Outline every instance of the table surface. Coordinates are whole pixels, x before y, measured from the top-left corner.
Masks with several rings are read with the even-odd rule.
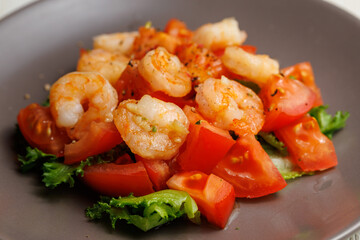
[[[40,1],[38,0],[0,0],[0,20],[5,17],[27,5],[37,1]],[[360,19],[360,0],[323,0],[331,3],[345,10],[354,15]],[[352,236],[347,239],[350,240],[360,239],[360,230]]]

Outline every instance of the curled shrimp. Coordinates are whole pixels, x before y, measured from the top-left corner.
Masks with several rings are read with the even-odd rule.
[[[128,56],[130,56],[131,53],[133,49],[133,44],[135,39],[138,35],[138,32],[123,32],[121,33],[101,34],[102,35],[95,36],[93,40],[93,45],[94,49],[99,49],[97,48],[103,49],[109,51],[117,51],[122,53]]]
[[[264,123],[264,114],[262,101],[253,91],[237,82],[230,80],[223,76],[221,79],[208,78],[204,83],[200,84],[196,90],[197,92],[195,100],[198,105],[198,111],[216,126],[228,130],[233,130],[239,134],[243,134],[250,133],[255,134],[260,131]]]
[[[121,102],[114,113],[114,122],[123,139],[130,148],[132,152],[144,158],[151,159],[159,159],[166,160],[170,159],[176,155],[180,147],[184,142],[188,133],[189,122],[182,109],[172,103],[165,102],[152,97],[148,95],[144,95],[139,101],[131,99]]]
[[[130,59],[121,53],[117,52],[111,52],[101,49],[95,49],[88,51],[82,51],[80,58],[77,65],[77,71],[84,72],[98,72],[102,74],[113,86],[116,82],[118,80],[122,73],[125,69]]]
[[[267,55],[256,55],[249,53],[238,47],[231,46],[233,47],[227,47],[222,57],[223,64],[228,70],[236,74],[243,76],[256,83],[260,86],[263,86],[272,75],[279,73],[279,64],[276,60],[272,59]]]
[[[201,44],[205,47],[210,49],[214,51],[219,49],[223,49],[228,46],[237,45],[241,45],[246,40],[247,36],[246,32],[240,30],[238,26],[238,22],[233,18],[226,18],[219,22],[215,23],[209,23],[202,26],[196,30],[193,37],[193,41],[199,44]]]
[[[182,97],[188,94],[191,90],[192,86],[191,82],[191,78],[186,69],[180,61],[177,56],[169,53],[164,47],[159,47],[154,50],[150,51],[144,56],[140,62],[138,67],[140,75],[150,84],[151,88],[155,91],[160,91],[165,93],[170,96],[175,97]]]
[[[83,126],[92,121],[98,121],[111,122],[113,119],[113,111],[117,105],[118,99],[116,90],[111,85],[101,74],[93,72],[73,72],[63,76],[52,85],[49,98],[50,102],[50,110],[58,127],[73,128],[81,121]]]

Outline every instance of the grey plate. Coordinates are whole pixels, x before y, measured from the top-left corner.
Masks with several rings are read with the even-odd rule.
[[[92,0],[73,1],[69,0],[40,1],[3,20],[0,25],[0,96],[1,100],[0,143],[1,166],[0,171],[0,239],[115,239],[139,237],[166,239],[231,239],[311,239],[338,238],[346,236],[360,226],[360,158],[358,153],[360,138],[359,116],[360,90],[359,72],[360,54],[360,22],[348,14],[321,1],[309,0],[287,0],[217,1],[115,0],[98,1]],[[334,169],[293,181],[285,189],[274,195],[254,200],[238,200],[226,230],[216,230],[207,225],[195,226],[182,220],[145,234],[125,224],[115,231],[103,223],[90,223],[84,215],[84,209],[97,198],[84,188],[49,190],[44,188],[35,174],[22,175],[18,171],[12,146],[12,136],[18,110],[33,102],[41,102],[48,96],[42,85],[53,82],[64,73],[74,70],[78,55],[79,43],[90,49],[92,36],[102,33],[133,30],[149,20],[156,26],[163,27],[167,20],[174,17],[184,20],[193,29],[204,23],[217,21],[230,16],[236,17],[242,29],[247,30],[249,37],[246,43],[256,45],[259,53],[267,53],[280,61],[282,67],[306,60],[312,61],[318,85],[322,90],[324,99],[332,112],[339,109],[350,111],[351,115],[346,128],[335,136],[334,140],[340,164]],[[24,93],[31,94],[31,100],[24,100]]]

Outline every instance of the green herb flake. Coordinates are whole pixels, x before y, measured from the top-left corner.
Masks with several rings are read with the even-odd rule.
[[[199,125],[201,124],[201,120],[199,120],[194,124]]]

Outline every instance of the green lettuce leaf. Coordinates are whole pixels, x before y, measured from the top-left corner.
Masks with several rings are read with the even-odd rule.
[[[200,223],[200,213],[195,202],[188,193],[181,191],[167,189],[139,197],[135,197],[131,195],[127,197],[109,198],[104,197],[92,207],[86,209],[86,216],[93,220],[100,219],[105,215],[109,215],[113,229],[115,227],[117,220],[126,220],[128,224],[132,224],[146,232],[151,229],[159,226],[185,215],[192,221],[196,223]]]
[[[70,187],[73,187],[75,182],[74,177],[79,175],[83,176],[84,173],[83,168],[92,164],[92,159],[89,158],[84,161],[83,161],[78,165],[76,166],[68,165],[58,162],[45,162],[43,165],[43,177],[42,181],[44,182],[46,187],[52,188],[56,187],[62,183],[68,183]]]
[[[26,146],[26,151],[25,155],[22,155],[18,154],[18,160],[21,164],[20,169],[23,172],[27,172],[37,167],[42,165],[45,162],[54,162],[58,160],[58,159],[55,155],[51,154],[47,154],[36,148],[32,148],[28,146],[27,148]]]
[[[325,111],[329,107],[327,106],[319,106],[312,108],[309,112],[309,114],[316,119],[319,125],[321,132],[326,135],[329,139],[332,139],[334,133],[344,127],[349,116],[348,112],[337,111],[334,116],[332,116]]]
[[[269,145],[262,145],[264,149],[267,153],[272,161],[279,171],[282,176],[285,180],[288,180],[300,177],[306,175],[312,175],[315,173],[313,172],[305,172],[301,170],[301,169],[291,162],[291,160],[286,156],[285,156],[276,149]]]
[[[284,143],[277,139],[275,135],[271,132],[262,132],[260,131],[257,136],[259,139],[259,136],[268,144],[278,150],[283,156],[287,156],[288,154],[287,150],[284,144]],[[259,142],[262,143],[262,141]]]

